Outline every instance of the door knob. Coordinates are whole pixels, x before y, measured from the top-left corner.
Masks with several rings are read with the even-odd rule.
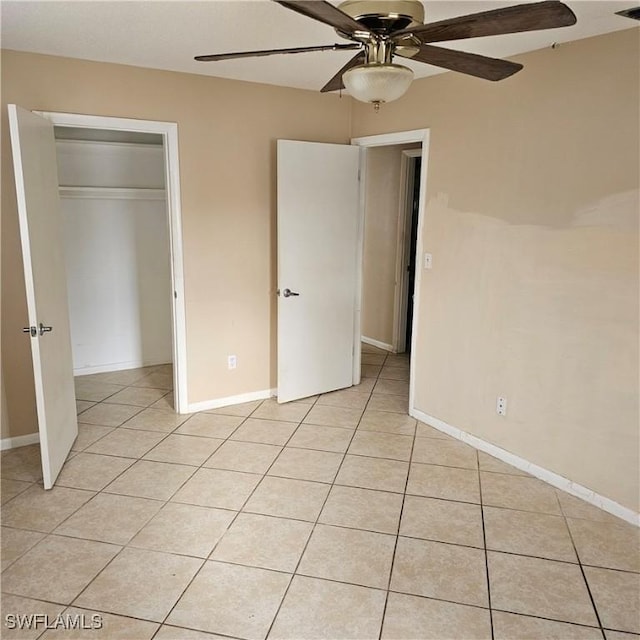
[[[39,323],[39,334],[40,336],[44,335],[44,333],[48,332],[52,332],[52,326],[44,326],[43,323]]]
[[[36,327],[29,326],[31,327],[23,327],[22,331],[24,332],[22,333],[28,333],[33,337],[37,336],[37,331]]]
[[[283,295],[284,297],[299,296],[300,294],[296,292],[291,291],[289,288],[285,288],[283,291]]]

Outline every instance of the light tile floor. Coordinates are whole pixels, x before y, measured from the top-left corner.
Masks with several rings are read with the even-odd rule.
[[[84,615],[101,614],[103,629],[13,631],[4,626],[2,638],[97,638],[183,640],[227,637],[254,640],[269,638],[378,639],[573,638],[640,639],[640,561],[637,529],[408,417],[408,359],[364,346],[362,385],[285,405],[266,400],[188,416],[175,415],[171,409],[171,371],[167,366],[83,377],[76,381],[81,433],[53,491],[41,490],[38,445],[5,452],[2,456],[2,614],[9,614]]]

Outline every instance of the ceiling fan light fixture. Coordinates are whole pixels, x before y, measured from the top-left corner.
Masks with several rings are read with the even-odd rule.
[[[342,77],[345,86],[351,96],[360,101],[377,105],[398,99],[407,91],[414,77],[413,71],[407,67],[396,64],[388,64],[370,63],[353,67],[344,73]]]

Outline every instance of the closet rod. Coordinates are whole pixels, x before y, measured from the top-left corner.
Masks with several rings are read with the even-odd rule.
[[[139,188],[105,187],[69,186],[59,186],[59,197],[66,198],[93,199],[118,199],[141,200],[166,200],[166,191],[163,189]]]

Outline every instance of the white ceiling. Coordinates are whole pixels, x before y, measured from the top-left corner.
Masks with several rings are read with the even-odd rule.
[[[2,0],[0,6],[2,22],[1,41],[3,48],[192,73],[316,90],[322,87],[355,52],[326,52],[204,63],[194,62],[194,55],[236,51],[330,44],[347,41],[340,39],[331,27],[302,16],[269,0],[235,0],[113,1],[91,0],[78,1]],[[638,23],[630,19],[615,15],[616,11],[636,6],[639,0],[567,0],[577,17],[577,24],[566,28],[452,42],[443,45],[494,57],[505,57],[595,35],[635,27]],[[425,0],[426,23],[524,2],[509,1]],[[409,63],[418,78],[440,72],[439,68],[417,63]]]

